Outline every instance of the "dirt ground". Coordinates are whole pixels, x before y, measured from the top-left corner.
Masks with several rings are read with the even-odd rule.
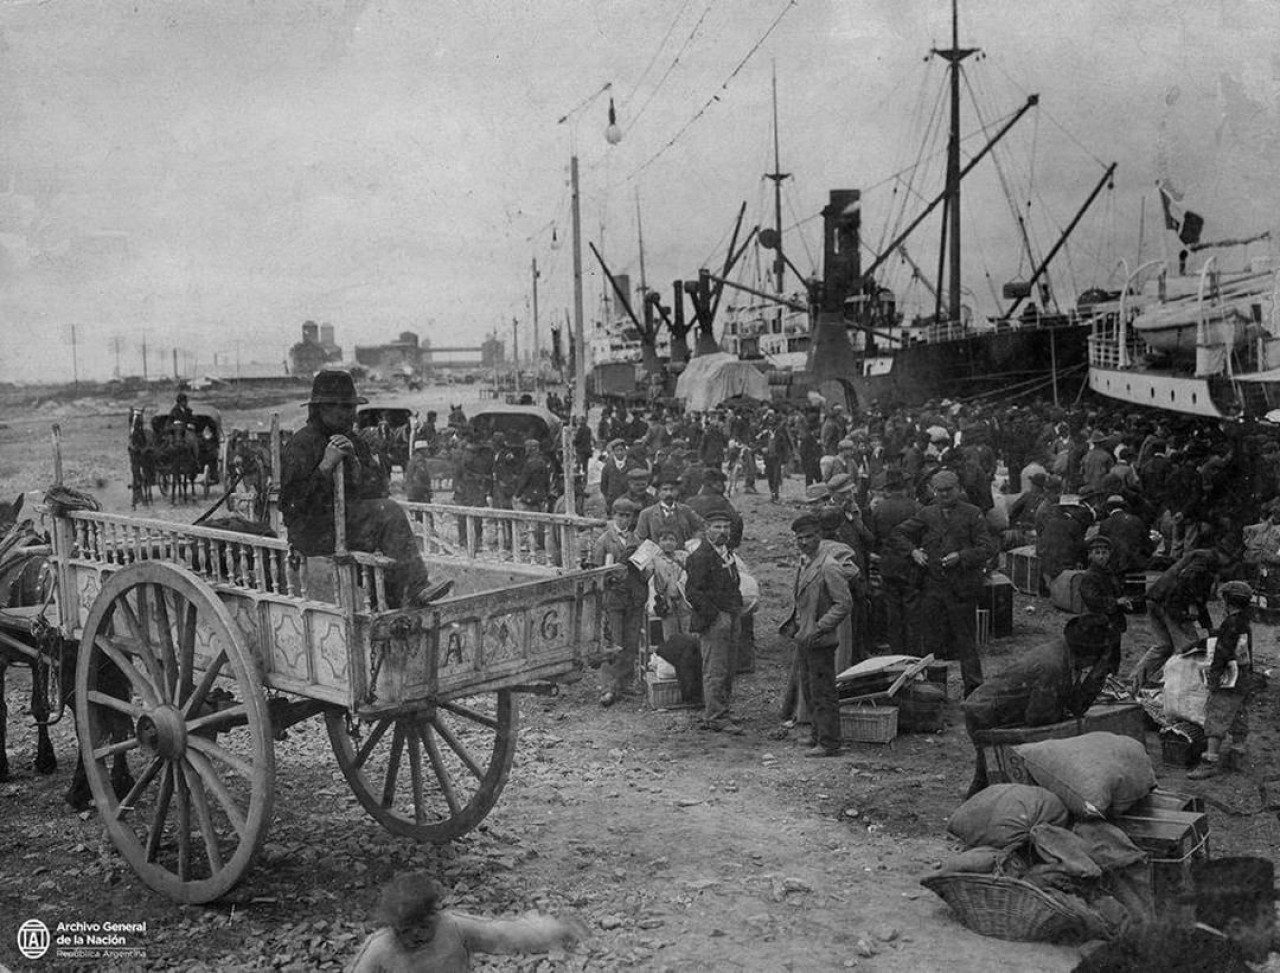
[[[33,774],[34,732],[23,717],[27,672],[9,670],[11,782],[0,785],[6,847],[0,860],[0,969],[72,968],[72,962],[26,961],[15,948],[21,922],[146,922],[127,942],[142,952],[124,968],[201,970],[340,969],[370,929],[367,917],[382,882],[404,869],[430,869],[446,884],[454,907],[491,917],[537,910],[581,916],[594,934],[573,952],[537,957],[478,957],[474,968],[500,970],[806,971],[1069,970],[1079,957],[1078,949],[992,940],[967,931],[918,880],[955,847],[943,828],[970,781],[971,753],[954,698],[942,734],[901,736],[887,745],[855,744],[838,760],[805,760],[800,738],[777,739],[777,704],[789,665],[789,644],[775,632],[787,610],[792,550],[788,525],[798,508],[803,483],[792,477],[778,506],[764,494],[734,496],[748,523],[743,555],[762,583],[755,670],[738,678],[734,708],[749,730],[741,737],[701,732],[688,709],[655,710],[640,696],[605,710],[598,707],[594,672],[556,697],[523,697],[519,748],[505,792],[479,829],[445,847],[420,846],[384,832],[351,797],[318,719],[297,726],[276,746],[278,794],[268,843],[245,879],[225,900],[209,906],[177,906],[142,885],[112,848],[94,812],[75,815],[62,802],[75,756],[70,717],[53,729],[61,767],[51,778]],[[1275,855],[1280,829],[1274,808],[1276,691],[1273,685],[1254,713],[1253,769],[1212,781],[1187,782],[1181,769],[1163,766],[1155,734],[1148,741],[1162,787],[1209,797],[1213,852]],[[124,404],[69,407],[62,421],[67,485],[94,492],[108,509],[127,509]],[[52,478],[47,414],[11,408],[0,425],[0,497],[46,487]],[[1012,635],[986,645],[983,661],[991,668],[1060,628],[1065,618],[1044,600],[1018,595]],[[1280,660],[1274,628],[1259,625],[1254,642],[1264,669]],[[1127,664],[1145,648],[1145,623],[1137,618],[1126,640]],[[228,423],[265,421],[264,408],[223,411]],[[190,521],[203,508],[161,510],[156,513]]]

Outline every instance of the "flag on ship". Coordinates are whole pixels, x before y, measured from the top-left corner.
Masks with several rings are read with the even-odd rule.
[[[1178,204],[1182,196],[1174,192],[1165,181],[1157,181],[1157,186],[1160,196],[1166,229],[1178,233],[1179,239],[1185,246],[1192,247],[1199,243],[1204,224],[1204,218],[1195,212],[1183,209]]]

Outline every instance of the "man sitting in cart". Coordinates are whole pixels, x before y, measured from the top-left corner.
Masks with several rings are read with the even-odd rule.
[[[304,556],[333,555],[335,550],[334,495],[333,470],[344,461],[346,539],[348,550],[380,552],[398,562],[388,573],[388,607],[419,607],[446,594],[452,582],[431,583],[405,511],[389,497],[388,478],[367,444],[353,432],[357,406],[368,401],[357,395],[353,379],[347,371],[324,370],[314,377],[307,424],[289,439],[283,450],[280,506],[291,546]]]

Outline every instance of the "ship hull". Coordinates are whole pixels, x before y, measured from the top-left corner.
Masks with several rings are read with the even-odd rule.
[[[1088,385],[1095,393],[1111,399],[1183,414],[1218,419],[1248,419],[1273,421],[1280,404],[1280,370],[1237,376],[1234,380],[1221,376],[1194,376],[1183,373],[1140,368],[1111,368],[1094,366],[1089,369]]]
[[[845,383],[853,389],[859,407],[887,409],[916,407],[932,400],[989,397],[993,399],[1036,398],[1074,400],[1086,380],[1088,324],[1075,324],[1058,327],[1017,327],[943,342],[910,344],[880,356],[863,356]]]

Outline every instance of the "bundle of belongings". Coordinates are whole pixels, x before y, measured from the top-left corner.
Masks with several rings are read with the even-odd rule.
[[[1143,744],[1129,737],[1098,731],[1075,737],[1022,744],[1014,748],[1014,759],[1027,783],[995,783],[972,796],[951,815],[947,830],[964,844],[964,850],[921,882],[949,903],[962,923],[980,933],[1015,940],[1059,942],[1114,938],[1131,924],[1149,921],[1155,911],[1147,855],[1111,820],[1145,798],[1155,788],[1155,776]]]

